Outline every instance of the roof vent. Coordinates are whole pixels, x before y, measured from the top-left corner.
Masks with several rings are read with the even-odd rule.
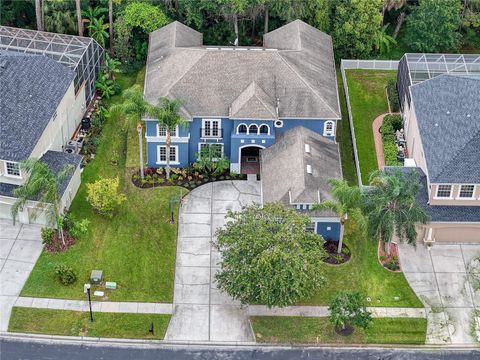
[[[437,127],[440,125],[437,123],[435,123],[434,126]]]
[[[467,114],[467,118],[470,118],[472,116],[469,114]]]
[[[306,165],[306,169],[308,174],[312,174],[312,169],[311,165]]]
[[[448,109],[446,113],[449,115],[450,113],[450,111]]]
[[[305,144],[305,151],[306,153],[310,153],[310,145],[309,144]]]

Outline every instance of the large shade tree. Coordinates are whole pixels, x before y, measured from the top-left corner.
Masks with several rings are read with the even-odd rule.
[[[62,210],[60,206],[61,201],[60,186],[74,170],[73,165],[66,165],[59,173],[54,173],[47,164],[37,159],[29,159],[20,163],[20,168],[25,175],[26,181],[14,190],[13,194],[17,199],[11,209],[14,224],[18,214],[28,201],[35,200],[37,205],[37,211],[34,211],[31,215],[33,219],[41,213],[45,213],[49,225],[53,227],[57,227],[58,233],[64,245],[65,245],[63,230],[63,219]]]
[[[293,209],[288,209],[278,203],[270,203],[261,208],[255,205],[243,208],[241,212],[229,212],[227,216],[229,220],[223,229],[218,230],[214,245],[222,255],[222,260],[219,271],[216,275],[218,287],[243,304],[254,303],[264,304],[270,307],[275,306],[283,307],[309,297],[324,284],[324,278],[322,274],[322,259],[326,254],[323,248],[324,239],[319,235],[308,231],[307,227],[311,220],[306,216],[298,213]]]
[[[415,245],[417,237],[416,225],[428,223],[429,218],[425,211],[416,201],[416,195],[420,189],[419,176],[417,171],[403,172],[399,169],[389,173],[377,171],[373,173],[370,178],[370,189],[363,193],[365,210],[368,216],[368,228],[369,234],[372,238],[376,239],[380,238],[386,247],[387,254],[390,254],[390,245],[395,234],[400,241],[406,241],[407,243]]]
[[[178,126],[185,126],[187,120],[181,114],[180,110],[182,105],[181,101],[177,99],[170,99],[167,97],[161,97],[158,104],[156,106],[150,107],[148,111],[149,115],[158,120],[159,126],[165,128],[166,136],[166,178],[169,179],[170,175],[170,162],[171,140],[171,135]]]
[[[341,254],[345,226],[350,216],[360,212],[361,202],[362,198],[360,188],[357,186],[350,186],[345,180],[337,179],[330,179],[328,182],[332,190],[331,194],[333,199],[326,200],[321,203],[313,205],[312,210],[323,210],[328,209],[334,211],[340,218],[340,236],[337,253]]]

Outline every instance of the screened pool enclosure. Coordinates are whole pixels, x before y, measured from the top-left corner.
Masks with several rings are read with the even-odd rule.
[[[100,68],[103,62],[104,52],[103,48],[92,38],[61,34],[44,32],[10,27],[0,26],[0,50],[13,51],[47,56],[75,71],[76,75],[74,82],[76,94],[83,84],[85,84],[85,94],[87,105],[92,99],[95,92],[95,81],[100,71]]]

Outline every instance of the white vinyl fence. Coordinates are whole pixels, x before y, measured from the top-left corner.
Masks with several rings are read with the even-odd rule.
[[[350,102],[349,94],[347,82],[345,71],[346,69],[385,70],[397,70],[398,68],[399,61],[395,60],[343,60],[342,58],[340,67],[341,71],[343,85],[345,93],[349,120],[351,132],[356,170],[358,181],[359,186],[363,186],[362,182],[361,173],[357,149],[357,146],[355,134],[355,130],[353,124],[353,120]]]

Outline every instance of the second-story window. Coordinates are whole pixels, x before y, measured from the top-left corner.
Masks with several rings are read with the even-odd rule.
[[[203,124],[202,137],[221,137],[220,119],[203,119]]]
[[[167,130],[166,126],[158,124],[157,126],[158,132],[158,136],[161,137],[166,137]],[[177,135],[177,127],[176,127],[170,131],[170,136],[172,137],[176,137]]]
[[[459,194],[459,198],[466,199],[473,198],[474,195],[475,185],[461,185],[460,188]]]
[[[324,125],[324,131],[323,135],[326,136],[333,136],[334,134],[334,122],[332,121],[326,121]]]
[[[270,130],[268,125],[264,124],[262,124],[259,129],[259,133],[263,135],[268,135],[270,131],[268,130]]]
[[[258,134],[258,126],[255,124],[251,124],[249,127],[249,134]]]
[[[6,162],[5,164],[6,174],[9,176],[15,177],[19,177],[21,176],[20,172],[20,168],[18,163],[14,162]]]
[[[450,185],[438,185],[437,190],[436,197],[439,198],[450,198],[451,196],[452,186]]]
[[[237,134],[246,134],[247,132],[247,126],[244,124],[240,124],[237,129]]]

